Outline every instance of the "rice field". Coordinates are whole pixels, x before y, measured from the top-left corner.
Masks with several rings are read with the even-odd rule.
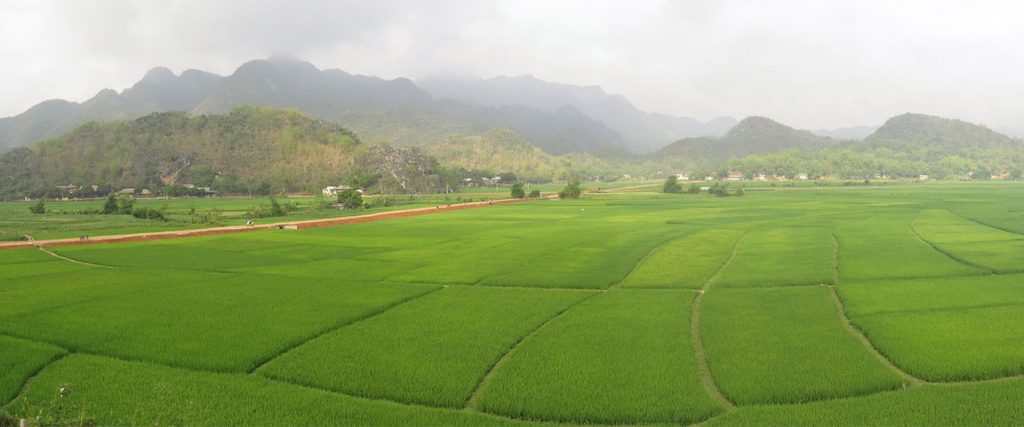
[[[324,228],[262,231],[155,241],[0,251],[0,425],[26,417],[41,425],[530,425],[545,424],[690,425],[1023,425],[1024,354],[1024,186],[1013,184],[932,183],[911,186],[751,188],[744,197],[599,192],[577,200],[543,200]],[[19,221],[20,203],[0,203],[0,227]],[[76,225],[68,222],[52,232],[74,234]]]

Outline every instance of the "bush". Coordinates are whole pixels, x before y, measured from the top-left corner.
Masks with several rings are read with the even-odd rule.
[[[134,200],[126,197],[123,197],[117,200],[117,213],[131,215],[134,209]]]
[[[563,190],[558,193],[560,199],[577,199],[581,196],[581,191],[579,181],[575,179],[572,179]]]
[[[149,219],[162,221],[166,221],[166,218],[163,212],[159,210],[147,208],[139,208],[133,210],[132,215],[137,218],[142,219]]]
[[[525,198],[526,194],[522,183],[514,183],[511,188],[511,198]]]
[[[531,198],[540,198],[541,196],[541,194],[539,190],[533,190],[529,193],[528,197]]]
[[[102,214],[114,214],[118,212],[118,204],[116,196],[113,194],[109,194],[105,202],[102,210]]]
[[[46,211],[45,205],[43,200],[41,199],[34,205],[29,207],[30,212],[34,214],[44,214]]]
[[[275,198],[269,198],[270,203],[269,216],[274,217],[283,216],[287,215],[285,209],[277,202]]]
[[[700,193],[701,189],[700,185],[696,183],[692,183],[687,189],[687,193],[692,194],[696,194]]]
[[[680,193],[682,190],[682,186],[678,183],[678,179],[676,175],[670,175],[665,182],[663,186],[663,193]]]
[[[338,193],[337,200],[340,205],[345,209],[356,209],[364,206],[362,195],[357,191],[351,189],[347,189]]]

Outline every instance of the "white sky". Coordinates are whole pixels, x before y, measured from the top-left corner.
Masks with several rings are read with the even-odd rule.
[[[961,118],[999,128],[1023,129],[1024,89],[1024,1],[750,0],[746,1],[444,0],[291,1],[179,0],[0,0],[0,116],[14,115],[43,100],[56,97],[82,102],[103,88],[124,89],[140,79],[149,68],[164,65],[179,73],[190,67],[228,75],[244,61],[286,52],[322,67],[387,77],[416,77],[446,71],[479,76],[532,74],[544,80],[602,87],[609,92],[624,94],[641,109],[705,119],[723,115],[763,115],[802,128],[825,128],[880,123],[890,116],[910,111]]]

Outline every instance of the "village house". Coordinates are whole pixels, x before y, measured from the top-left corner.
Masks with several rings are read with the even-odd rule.
[[[339,191],[349,190],[351,187],[343,185],[337,186],[328,186],[322,189],[322,193],[324,197],[336,197]]]
[[[796,179],[801,180],[808,180],[809,178],[807,173],[799,173],[798,175],[797,173]]]
[[[116,194],[123,195],[134,195],[136,189],[132,188],[124,188],[117,192],[119,193]]]
[[[727,181],[738,181],[743,180],[744,176],[741,172],[737,171],[730,171],[727,177]]]
[[[924,181],[922,180],[927,180],[929,179],[929,175],[925,174],[920,174],[922,175],[919,175],[918,179]]]
[[[762,173],[760,173],[755,176],[755,180],[758,181],[767,181],[768,179],[766,175]]]

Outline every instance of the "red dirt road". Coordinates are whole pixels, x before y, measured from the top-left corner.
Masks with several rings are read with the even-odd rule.
[[[0,250],[9,249],[35,247],[52,247],[107,243],[113,243],[168,239],[203,236],[282,228],[287,226],[302,229],[369,222],[436,213],[527,201],[530,199],[505,199],[493,201],[476,202],[410,209],[346,217],[321,219],[263,224],[255,226],[230,226],[199,229],[168,231],[117,235],[97,236],[82,240],[78,238],[73,238],[11,242],[0,242]]]

